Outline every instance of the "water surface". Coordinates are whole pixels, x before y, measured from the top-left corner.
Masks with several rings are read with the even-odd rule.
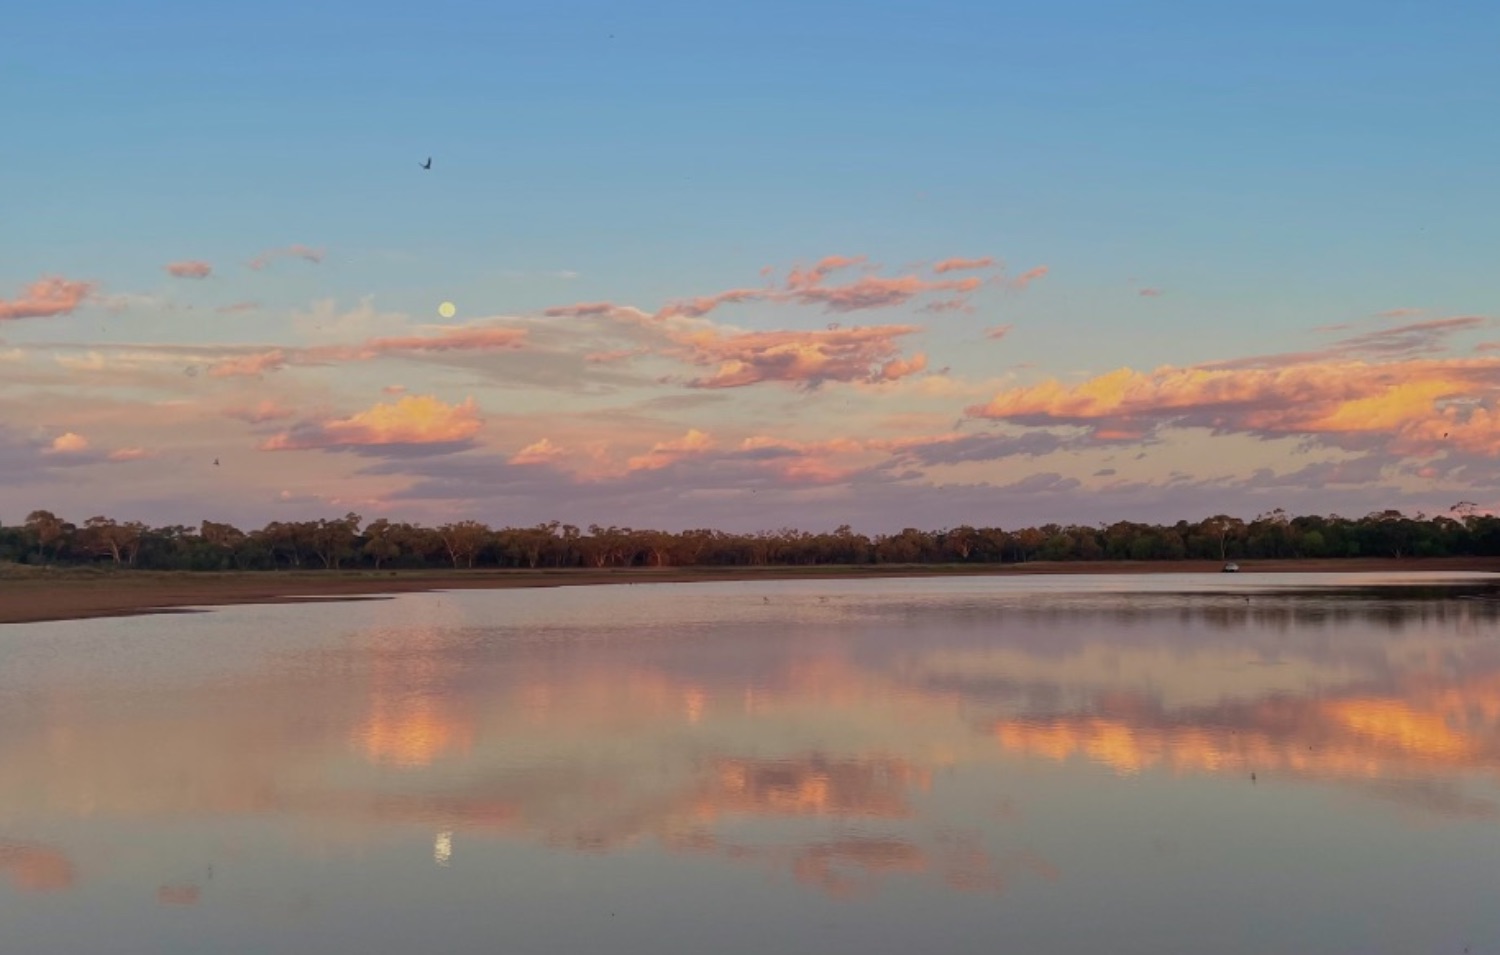
[[[7,953],[369,952],[732,952],[1379,953],[1500,951],[1500,909],[1493,903],[1500,839],[1500,617],[1494,576],[1163,576],[691,583],[408,595],[382,601],[229,608],[197,614],[0,627],[0,949]]]

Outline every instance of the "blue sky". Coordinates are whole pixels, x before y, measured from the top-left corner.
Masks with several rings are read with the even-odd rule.
[[[575,301],[608,301],[646,308],[756,283],[760,269],[863,254],[891,269],[953,256],[997,256],[1016,272],[1045,263],[1050,272],[1021,298],[979,293],[969,318],[927,325],[936,364],[979,380],[1003,369],[969,347],[992,324],[1014,323],[1009,360],[1057,377],[1315,348],[1318,327],[1410,307],[1433,317],[1494,312],[1490,233],[1500,214],[1495,175],[1500,68],[1492,54],[1500,13],[1492,4],[1343,3],[759,4],[259,4],[252,8],[60,2],[8,11],[5,32],[17,39],[0,65],[0,104],[16,142],[0,186],[1,254],[0,298],[52,273],[85,278],[110,292],[221,304],[252,299],[265,307],[252,321],[206,323],[139,304],[128,318],[0,328],[9,343],[271,343],[320,299],[350,310],[362,301],[430,323],[437,301],[459,302],[462,318],[523,315]],[[827,316],[734,305],[721,314],[743,329],[821,328]],[[295,244],[327,250],[320,266],[248,272],[239,265],[263,250]],[[213,261],[213,284],[189,291],[163,276],[164,261]]]

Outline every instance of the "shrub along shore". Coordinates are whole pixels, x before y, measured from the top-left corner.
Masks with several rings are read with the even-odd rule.
[[[556,521],[533,526],[493,528],[473,520],[429,527],[380,519],[365,523],[359,514],[313,521],[272,523],[250,531],[206,520],[196,527],[181,525],[154,527],[97,516],[76,525],[48,511],[33,511],[20,526],[0,526],[0,561],[34,564],[196,571],[329,569],[412,570],[495,568],[556,569],[679,568],[923,564],[993,565],[1077,561],[1221,561],[1430,557],[1500,557],[1500,517],[1479,514],[1474,505],[1462,501],[1444,515],[1411,517],[1390,509],[1356,519],[1268,512],[1250,521],[1223,515],[1167,525],[1122,521],[1106,525],[1046,525],[1016,528],[964,525],[930,532],[911,528],[892,534],[865,535],[843,525],[828,533],[788,529],[741,534],[703,528],[674,532],[593,525],[585,529]]]

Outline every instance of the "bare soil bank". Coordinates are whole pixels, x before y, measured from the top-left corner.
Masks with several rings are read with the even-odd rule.
[[[943,576],[1016,576],[1034,574],[1220,573],[1222,565],[1216,561],[1099,561],[988,565],[899,565],[807,567],[744,567],[431,571],[398,571],[191,573],[24,567],[12,565],[0,567],[0,624],[170,612],[184,608],[251,603],[288,603],[310,598],[335,597],[357,598],[400,593],[446,590],[752,580],[895,578]],[[1241,574],[1313,572],[1352,574],[1404,572],[1500,572],[1500,558],[1447,558],[1401,559],[1361,558],[1355,559],[1245,561],[1240,564]]]

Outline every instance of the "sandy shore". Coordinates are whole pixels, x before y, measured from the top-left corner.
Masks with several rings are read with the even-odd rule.
[[[254,603],[287,603],[314,597],[358,597],[413,592],[636,583],[953,576],[1013,576],[1036,574],[1220,573],[1218,561],[1181,561],[1177,562],[1039,562],[1002,566],[928,565],[809,567],[519,570],[194,573],[60,569],[17,567],[0,568],[0,624],[169,612],[181,608]],[[1241,573],[1296,573],[1487,572],[1500,574],[1500,558],[1434,558],[1416,559],[1269,560],[1242,562]]]

